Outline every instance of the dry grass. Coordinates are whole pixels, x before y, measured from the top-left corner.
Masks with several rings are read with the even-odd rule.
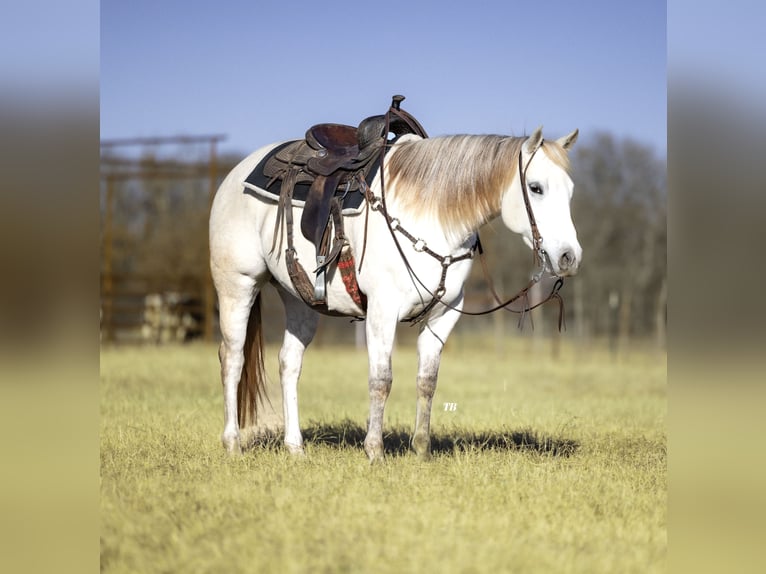
[[[485,350],[450,348],[445,352],[433,416],[434,459],[424,464],[406,449],[414,419],[416,354],[410,349],[396,350],[394,388],[386,411],[386,464],[370,467],[361,446],[366,415],[366,355],[350,349],[312,349],[307,355],[301,389],[302,422],[308,457],[293,459],[280,447],[280,439],[268,436],[239,459],[227,459],[221,447],[222,407],[216,352],[212,346],[104,349],[102,353],[101,510],[102,520],[101,565],[104,572],[641,572],[664,572],[666,549],[666,403],[665,358],[641,352],[616,360],[596,350],[563,346],[560,358],[552,362],[545,347],[531,353],[525,340],[511,339],[503,356]],[[276,348],[268,349],[267,369],[276,379]],[[446,402],[457,404],[455,411],[443,409]]]

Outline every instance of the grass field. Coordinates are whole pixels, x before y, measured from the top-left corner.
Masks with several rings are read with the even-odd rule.
[[[394,356],[394,387],[386,411],[385,443],[388,454],[384,465],[370,466],[361,446],[367,412],[366,355],[352,349],[312,348],[307,355],[301,386],[301,413],[307,457],[294,459],[269,437],[239,458],[228,459],[221,448],[222,404],[216,349],[208,345],[150,348],[103,348],[101,358],[101,567],[103,572],[462,572],[648,573],[665,571],[667,541],[666,366],[665,356],[639,351],[617,359],[597,350],[565,346],[554,362],[546,345],[534,347],[524,338],[514,338],[500,355],[492,342],[483,350],[450,343],[444,353],[432,422],[434,458],[421,463],[406,447],[414,424],[416,355],[411,348],[398,348]],[[267,366],[273,385],[277,385],[276,348],[267,348]],[[275,409],[280,412],[278,391],[270,392]]]

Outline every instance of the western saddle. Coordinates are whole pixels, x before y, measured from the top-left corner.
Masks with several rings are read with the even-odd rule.
[[[370,175],[375,173],[387,149],[403,135],[412,133],[427,138],[426,132],[415,118],[399,107],[405,96],[395,95],[387,114],[367,117],[357,127],[331,123],[318,124],[308,129],[304,139],[289,144],[267,159],[263,169],[264,175],[270,179],[268,187],[277,181],[281,181],[279,206],[271,251],[275,248],[284,221],[287,237],[286,261],[294,285],[305,302],[318,310],[326,312],[326,276],[329,268],[337,262],[348,292],[363,312],[366,308],[366,299],[356,284],[355,267],[351,253],[344,235],[341,200],[351,192],[363,193],[362,187]],[[316,251],[316,280],[312,286],[307,274],[297,259],[293,244],[292,198],[294,187],[299,183],[310,185],[300,224],[303,236],[314,244]],[[334,227],[334,237],[330,236]]]

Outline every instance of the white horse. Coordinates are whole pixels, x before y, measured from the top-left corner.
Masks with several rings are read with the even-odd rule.
[[[474,250],[479,226],[500,215],[505,225],[532,246],[533,235],[521,188],[519,153],[524,164],[530,204],[542,238],[542,248],[554,274],[565,276],[574,274],[583,255],[569,211],[574,185],[568,174],[568,152],[578,136],[577,130],[556,141],[543,140],[541,127],[528,137],[480,136],[452,136],[423,139],[410,134],[399,139],[384,157],[384,188],[387,212],[395,221],[393,233],[380,209],[344,218],[347,240],[355,256],[358,287],[367,297],[366,314],[349,296],[338,272],[327,277],[327,306],[333,313],[365,318],[369,365],[369,421],[364,447],[371,462],[384,457],[382,433],[384,407],[392,385],[391,357],[397,323],[415,317],[427,308],[437,290],[440,297],[420,323],[418,339],[417,406],[412,447],[421,458],[430,457],[430,416],[442,349],[461,313],[464,287],[473,260],[460,257]],[[276,144],[254,152],[228,174],[215,196],[210,217],[211,270],[219,300],[222,341],[219,351],[224,397],[223,446],[231,453],[241,453],[240,429],[253,423],[264,376],[260,316],[260,290],[269,282],[276,286],[286,311],[286,328],[279,358],[284,415],[284,442],[290,453],[303,454],[303,441],[299,425],[298,382],[304,353],[318,326],[318,314],[301,300],[288,275],[284,253],[272,248],[278,203],[245,191],[243,181]],[[296,232],[295,247],[299,260],[314,263],[315,246]],[[370,188],[378,202],[381,192],[379,172]],[[429,254],[429,250],[451,259],[461,259],[447,266]],[[358,268],[365,239],[365,258]],[[406,230],[415,240],[407,239],[400,230]]]

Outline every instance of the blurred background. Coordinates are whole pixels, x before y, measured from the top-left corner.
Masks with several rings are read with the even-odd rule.
[[[113,146],[98,143],[126,138],[224,135],[216,145],[215,179],[220,179],[230,163],[268,142],[298,137],[316,121],[353,122],[384,109],[395,92],[409,96],[405,105],[432,134],[500,132],[518,136],[542,124],[553,138],[579,127],[582,135],[574,151],[575,217],[586,255],[581,273],[564,287],[568,313],[575,315],[575,288],[619,260],[626,280],[641,268],[644,255],[633,251],[627,261],[611,253],[599,265],[599,244],[586,235],[606,226],[626,241],[648,246],[645,232],[582,215],[589,197],[611,204],[579,175],[590,163],[579,156],[604,138],[620,150],[630,141],[661,165],[669,157],[671,298],[670,363],[671,554],[674,572],[763,571],[764,469],[760,437],[764,436],[762,259],[766,77],[762,72],[764,4],[753,0],[640,2],[526,3],[475,2],[470,5],[424,2],[401,7],[332,2],[321,7],[271,2],[209,3],[28,0],[7,5],[0,37],[0,187],[0,237],[3,277],[0,287],[0,410],[6,458],[3,475],[3,570],[21,572],[34,555],[59,571],[97,571],[99,551],[99,330],[102,338],[108,172],[106,156],[135,160],[148,157],[196,164],[197,192],[192,179],[184,179],[183,201],[209,202],[210,143]],[[143,240],[143,226],[127,226],[130,210],[142,211],[141,200],[124,212],[116,204],[149,185],[148,180],[114,181],[113,273],[153,274],[129,268],[116,254]],[[622,282],[582,291],[594,306],[583,322],[570,319],[566,337],[597,332],[610,316],[612,333],[619,333]],[[634,289],[629,306],[630,339],[662,340],[656,321],[662,278],[651,276],[652,293]],[[164,292],[203,294],[206,269],[193,264],[197,287],[162,282],[135,290],[139,297]],[[644,200],[614,184],[614,202]],[[203,250],[204,229],[182,238]],[[140,306],[125,332],[141,324]],[[549,325],[536,321],[535,335]],[[495,274],[510,269],[492,264]],[[477,323],[463,319],[461,330]]]
[[[430,134],[475,133],[525,134],[542,124],[548,137],[559,137],[579,127],[581,136],[572,154],[572,174],[576,187],[572,210],[585,258],[579,274],[564,285],[567,326],[564,338],[607,345],[615,353],[635,343],[665,349],[667,294],[666,256],[667,234],[665,3],[655,1],[629,6],[597,1],[581,7],[558,1],[544,9],[496,1],[481,2],[468,11],[440,2],[418,2],[398,12],[346,2],[295,7],[278,2],[231,2],[185,9],[185,3],[170,2],[101,3],[101,342],[156,344],[218,339],[216,304],[208,270],[207,217],[212,196],[226,173],[254,149],[271,142],[301,137],[310,125],[327,121],[356,125],[365,117],[384,112],[395,92],[408,97],[402,106],[418,118]],[[513,294],[525,284],[532,270],[530,251],[497,220],[480,232],[492,274],[500,293]],[[534,329],[516,330],[517,316],[503,312],[460,320],[453,338],[460,342],[485,333],[500,342],[505,336],[558,337],[554,308],[535,310]],[[348,320],[323,318],[315,344],[355,344],[360,339]],[[492,300],[477,264],[466,291],[466,309],[487,309]],[[283,323],[280,303],[264,305],[267,340],[279,341]],[[406,325],[400,328],[399,342],[414,338],[416,330]]]

